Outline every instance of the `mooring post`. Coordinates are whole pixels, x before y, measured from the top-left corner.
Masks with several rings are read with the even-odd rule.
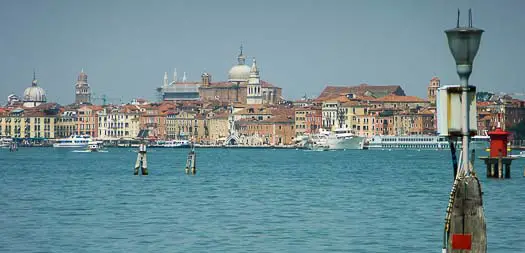
[[[511,177],[510,170],[510,165],[511,164],[507,163],[505,165],[505,178],[509,178]]]
[[[185,170],[186,174],[190,174],[190,173],[194,175],[196,174],[196,155],[193,143],[192,143],[190,147],[190,150],[188,154]]]
[[[493,162],[489,160],[490,162],[491,169],[490,176],[491,177],[495,177],[495,163],[493,163]]]
[[[134,175],[138,175],[139,173],[139,169],[141,170],[141,174],[144,175],[148,175],[147,164],[147,153],[146,144],[142,143],[141,143],[139,147],[139,151],[138,153],[134,171]]]
[[[503,168],[502,157],[502,153],[500,149],[498,159],[498,178],[502,179],[503,177]]]

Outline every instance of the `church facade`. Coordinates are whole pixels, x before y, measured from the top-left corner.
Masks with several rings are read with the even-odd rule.
[[[237,58],[238,63],[232,67],[228,73],[228,81],[213,82],[211,74],[204,72],[201,76],[200,82],[187,82],[184,77],[181,83],[176,78],[176,74],[174,74],[174,81],[168,84],[166,73],[165,76],[163,86],[157,89],[163,101],[191,100],[212,100],[232,103],[251,104],[277,104],[282,98],[282,89],[267,82],[260,79],[259,69],[254,58],[251,68],[246,63],[246,59],[241,48],[240,53]]]

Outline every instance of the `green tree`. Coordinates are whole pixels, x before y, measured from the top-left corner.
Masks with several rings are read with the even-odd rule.
[[[517,139],[521,140],[525,139],[525,120],[522,120],[521,122],[509,128],[509,131],[513,132],[515,137],[515,139]]]

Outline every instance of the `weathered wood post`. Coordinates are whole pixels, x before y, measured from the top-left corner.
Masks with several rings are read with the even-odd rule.
[[[196,155],[193,143],[192,142],[190,147],[191,147],[187,158],[185,170],[186,174],[190,174],[195,175],[197,170],[196,167]]]
[[[147,144],[141,143],[139,147],[139,151],[138,153],[134,171],[134,175],[138,175],[139,173],[139,167],[142,175],[148,175],[147,164],[147,152],[146,145]]]
[[[486,226],[484,215],[482,195],[481,186],[477,177],[473,176],[469,176],[458,179],[457,185],[457,189],[453,195],[453,206],[451,211],[448,244],[449,252],[459,252],[463,253],[472,252],[486,252],[487,247]]]
[[[503,178],[503,171],[502,154],[500,149],[498,159],[498,177],[499,179]]]

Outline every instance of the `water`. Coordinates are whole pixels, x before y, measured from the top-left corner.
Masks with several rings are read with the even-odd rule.
[[[11,153],[4,149],[0,150],[1,171],[0,176],[0,252],[237,252],[441,252],[444,215],[452,182],[450,153],[445,151],[353,151],[311,152],[299,150],[270,150],[198,149],[197,176],[184,175],[184,167],[187,150],[177,149],[159,149],[148,152],[150,176],[132,176],[136,153],[128,149],[110,149],[108,153],[77,153],[49,148],[21,148],[19,152]],[[525,221],[522,217],[525,209],[525,180],[522,175],[525,160],[514,161],[511,180],[486,179],[482,161],[476,161],[482,184],[488,235],[488,252],[523,252],[525,248]]]

